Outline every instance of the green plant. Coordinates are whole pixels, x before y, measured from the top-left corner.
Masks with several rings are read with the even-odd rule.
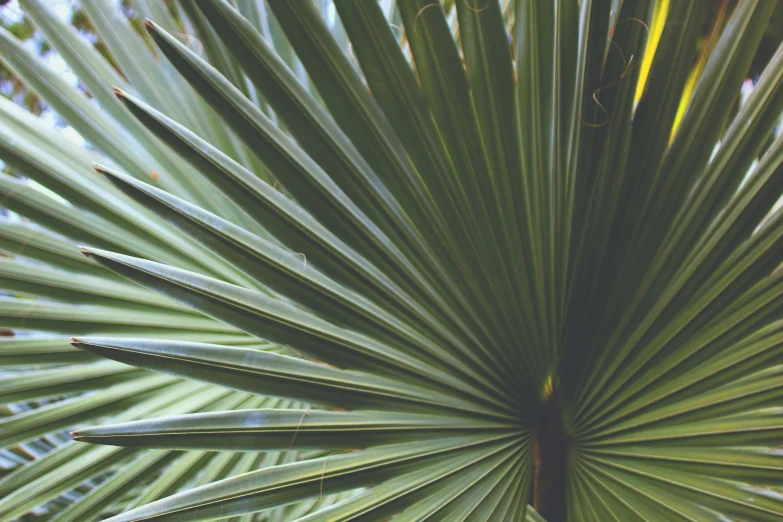
[[[43,66],[11,35],[0,31],[0,56],[4,64],[87,140],[91,148],[75,147],[14,104],[0,99],[0,155],[11,174],[0,177],[5,206],[14,212],[0,227],[0,278],[9,295],[0,299],[0,326],[17,336],[0,341],[6,371],[0,395],[16,409],[0,421],[1,456],[20,465],[0,481],[0,519],[11,519],[38,507],[60,520],[209,520],[524,520],[781,520],[781,486],[781,337],[783,213],[774,206],[783,188],[783,137],[773,131],[783,108],[783,46],[774,54],[746,102],[737,108],[738,95],[776,1],[739,0],[715,42],[673,137],[675,115],[711,5],[701,0],[672,1],[640,100],[634,100],[653,0],[585,0],[456,2],[341,0],[333,4],[340,21],[332,24],[329,2],[269,1],[182,0],[174,12],[148,0],[131,2],[139,15],[150,18],[146,40],[109,0],[82,0],[84,11],[120,72],[46,9],[43,0],[19,0],[35,25],[70,65],[93,101]],[[77,431],[64,443],[58,429],[97,424]]]

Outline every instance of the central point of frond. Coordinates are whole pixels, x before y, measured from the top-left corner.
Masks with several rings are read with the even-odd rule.
[[[554,391],[554,380],[552,375],[550,374],[545,381],[541,391],[541,402],[545,404],[549,403],[551,401]]]
[[[563,414],[558,392],[551,376],[546,382],[542,391],[542,403],[539,410],[536,426],[535,457],[535,466],[533,482],[531,489],[531,502],[536,510],[550,522],[566,521],[566,502],[565,495],[566,479],[565,474],[569,447],[568,438],[564,429]]]

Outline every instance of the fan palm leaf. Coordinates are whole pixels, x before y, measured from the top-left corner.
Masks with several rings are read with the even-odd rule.
[[[147,19],[143,30],[108,0],[81,1],[111,63],[40,0],[19,0],[25,12],[81,82],[75,87],[7,32],[0,30],[0,60],[87,142],[82,148],[8,100],[0,99],[0,191],[6,212],[0,228],[0,326],[12,336],[1,340],[4,415],[0,420],[0,521],[38,515],[57,520],[496,520],[500,521],[775,520],[783,519],[781,441],[781,279],[783,137],[777,128],[783,108],[783,45],[777,50],[743,103],[739,94],[777,1],[741,0],[717,17],[703,0],[389,1],[181,0],[175,3],[133,0],[134,13]],[[709,45],[699,50],[700,31],[712,23]]]

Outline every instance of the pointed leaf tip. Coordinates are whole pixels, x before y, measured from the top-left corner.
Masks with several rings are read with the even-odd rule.
[[[117,176],[112,172],[109,168],[104,166],[97,163],[93,163],[92,168],[99,174],[104,177],[109,179]]]
[[[105,177],[115,177],[118,175],[109,168],[96,162],[92,163],[92,168],[99,174]]]

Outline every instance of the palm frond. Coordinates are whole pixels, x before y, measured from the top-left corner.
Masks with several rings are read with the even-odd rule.
[[[81,147],[7,99],[0,99],[0,333],[0,402],[0,519],[141,521],[492,520],[502,521],[779,520],[783,517],[781,469],[781,270],[783,167],[783,44],[740,103],[740,93],[777,4],[770,0],[726,1],[717,15],[703,0],[481,0],[429,1],[133,0],[131,20],[111,0],[81,0],[85,14],[110,60],[40,0],[19,0],[25,13],[80,81],[74,86],[9,32],[0,29],[0,60],[86,142]]]

